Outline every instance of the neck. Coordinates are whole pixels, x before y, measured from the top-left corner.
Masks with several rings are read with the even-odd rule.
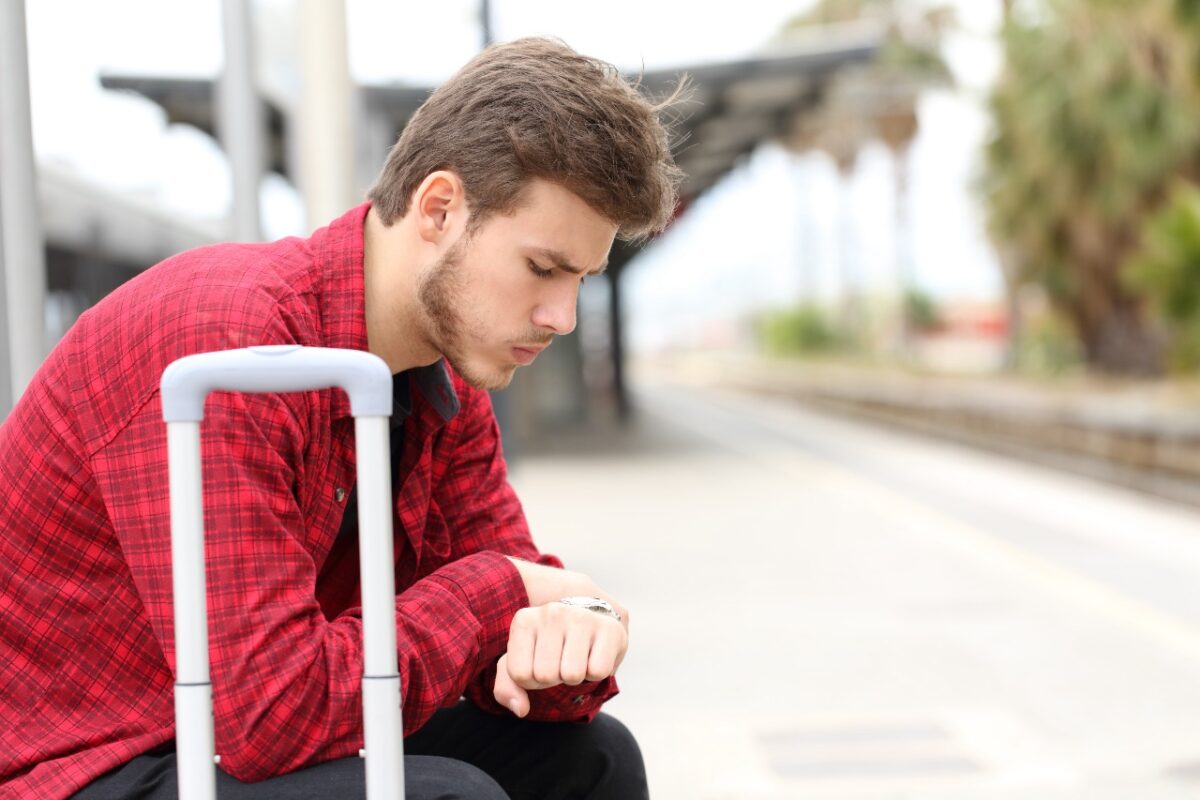
[[[393,374],[412,368],[434,363],[441,355],[431,343],[422,327],[422,315],[417,295],[418,279],[418,261],[412,248],[405,246],[408,240],[405,219],[398,220],[389,227],[384,226],[373,207],[367,214],[364,229],[364,292],[368,350],[385,361]]]

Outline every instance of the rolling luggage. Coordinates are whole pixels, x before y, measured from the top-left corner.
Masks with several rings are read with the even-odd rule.
[[[211,391],[266,392],[304,391],[340,387],[348,394],[355,419],[364,654],[363,703],[366,792],[368,800],[402,800],[404,791],[400,680],[397,659],[389,442],[389,419],[392,409],[392,375],[382,359],[364,351],[279,345],[198,354],[178,359],[164,370],[161,381],[162,413],[167,424],[176,666],[175,700],[178,777],[180,800],[215,800],[216,762],[212,698],[209,666],[200,451],[200,427],[206,397]]]

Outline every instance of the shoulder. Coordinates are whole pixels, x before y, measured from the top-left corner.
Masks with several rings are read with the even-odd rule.
[[[300,337],[316,326],[317,309],[309,308],[315,263],[301,241],[284,241],[267,244],[220,244],[188,251],[161,262],[119,288],[88,312],[90,339],[104,341],[124,338],[131,347],[150,350],[169,360],[191,353],[274,342],[257,339],[282,320]]]
[[[194,323],[216,315],[223,315],[235,321],[240,320],[239,311],[254,316],[257,305],[275,308],[295,301],[314,290],[315,257],[305,240],[287,239],[265,244],[217,244],[184,252],[155,265],[117,290],[96,307],[99,311],[109,300],[127,309],[148,311],[151,307],[165,305],[173,310],[185,312],[185,321]]]
[[[318,342],[319,318],[311,275],[316,272],[315,261],[304,240],[286,240],[268,244],[220,244],[190,250],[163,261],[124,284],[84,314],[60,346],[77,369],[78,403],[89,408],[90,429],[84,437],[94,445],[102,444],[156,393],[163,368],[176,359],[193,353],[263,344]]]

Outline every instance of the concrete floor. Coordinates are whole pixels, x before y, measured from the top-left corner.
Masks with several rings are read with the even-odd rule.
[[[662,384],[639,386],[637,427],[620,435],[560,437],[551,449],[524,452],[512,475],[540,545],[591,576],[631,608],[631,652],[621,671],[622,694],[608,705],[640,738],[656,800],[746,798],[1011,798],[1156,800],[1200,796],[1200,513],[1074,477],[957,447],[815,414],[790,404],[700,388]]]

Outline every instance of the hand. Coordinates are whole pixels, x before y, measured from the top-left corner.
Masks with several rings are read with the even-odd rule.
[[[530,710],[529,690],[543,689],[562,684],[575,686],[585,681],[598,681],[613,675],[625,656],[628,645],[626,625],[613,618],[584,608],[552,602],[543,605],[522,609],[514,616],[507,651],[499,660],[493,693],[496,700],[519,717],[524,717]]]

